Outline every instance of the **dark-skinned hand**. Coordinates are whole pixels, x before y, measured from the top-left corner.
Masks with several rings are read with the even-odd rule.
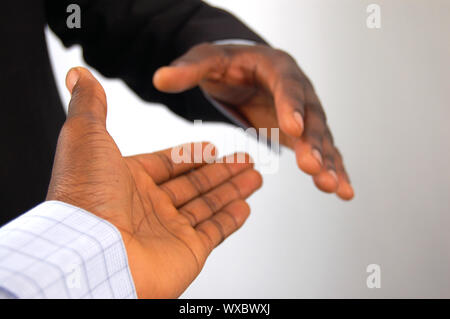
[[[176,148],[153,153],[127,157],[123,157],[113,139],[106,130],[107,105],[104,90],[90,72],[82,68],[75,68],[68,73],[66,84],[72,95],[67,119],[60,133],[47,200],[56,200],[68,203],[84,209],[112,223],[121,233],[127,252],[129,264],[138,296],[142,298],[174,298],[179,296],[198,275],[211,251],[244,223],[250,211],[245,199],[260,187],[262,182],[260,174],[254,170],[248,154],[235,154],[222,161],[214,161],[215,148],[209,143],[189,144]]]
[[[264,45],[218,45],[205,43],[194,47],[170,65],[161,68],[155,73],[153,81],[156,88],[166,93],[179,93],[197,86],[216,100],[233,109],[256,128],[280,128],[280,143],[295,151],[298,167],[305,172],[313,176],[314,183],[322,191],[336,194],[345,201],[353,198],[354,192],[343,164],[342,156],[336,147],[326,119],[325,113],[311,83],[291,56],[284,52]]]

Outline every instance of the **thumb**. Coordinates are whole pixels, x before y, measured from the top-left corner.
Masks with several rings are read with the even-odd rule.
[[[153,81],[154,86],[160,91],[168,93],[179,93],[199,85],[202,80],[209,79],[220,78],[226,69],[227,58],[220,46],[208,44],[201,44],[192,48],[185,54],[176,60],[169,66],[159,68],[154,74]]]
[[[80,117],[98,122],[105,126],[106,126],[107,105],[106,95],[102,86],[97,80],[87,69],[80,67],[70,69],[66,78],[66,86],[72,96],[69,104],[68,113],[68,119],[76,117]]]

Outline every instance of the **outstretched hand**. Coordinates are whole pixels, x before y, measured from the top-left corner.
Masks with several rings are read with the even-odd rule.
[[[169,93],[178,93],[199,86],[212,97],[235,110],[256,128],[280,128],[280,142],[295,151],[298,165],[305,173],[312,175],[316,186],[324,192],[335,193],[344,200],[352,199],[354,194],[339,151],[335,146],[326,118],[325,113],[311,83],[299,67],[293,58],[284,52],[262,45],[249,46],[241,45],[223,45],[201,44],[193,48],[169,66],[160,68],[154,75],[154,84],[157,89]]]
[[[66,85],[72,95],[67,119],[60,133],[52,176],[47,199],[63,201],[82,208],[110,222],[118,228],[123,238],[138,296],[146,298],[169,298],[178,297],[199,273],[211,251],[244,223],[250,211],[245,199],[260,187],[262,182],[260,174],[254,170],[248,154],[235,154],[222,161],[214,161],[215,148],[209,143],[189,144],[155,153],[123,157],[106,128],[107,103],[103,89],[90,72],[82,68],[74,68],[67,74]]]

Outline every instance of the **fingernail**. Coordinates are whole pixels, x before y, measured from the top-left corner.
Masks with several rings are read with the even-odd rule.
[[[294,118],[300,127],[301,131],[302,132],[303,132],[304,124],[303,118],[301,114],[298,112],[294,112],[293,114]]]
[[[71,69],[67,75],[66,84],[68,89],[71,94],[72,92],[74,87],[78,81],[80,75],[78,70],[74,68],[75,69]]]
[[[334,170],[330,169],[329,171],[328,169],[328,173],[337,181],[338,181],[338,178],[336,172]]]
[[[323,164],[322,157],[320,152],[316,149],[312,149],[311,153],[317,160],[322,167]]]

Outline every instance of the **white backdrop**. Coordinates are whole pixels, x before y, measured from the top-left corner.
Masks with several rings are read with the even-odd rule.
[[[231,298],[368,297],[450,297],[450,147],[449,143],[450,131],[450,61],[450,2],[443,0],[340,0],[245,0],[209,1],[233,12],[261,34],[273,45],[291,53],[312,80],[323,102],[336,140],[344,156],[357,196],[352,202],[346,203],[316,190],[310,178],[298,171],[293,153],[287,150],[281,154],[279,173],[265,176],[264,187],[250,199],[252,214],[244,227],[213,252],[202,273],[182,297],[201,298]],[[214,142],[224,154],[237,150],[224,139],[225,135],[237,136],[229,125],[209,124],[198,128],[173,115],[162,106],[145,104],[118,80],[107,80],[99,76],[108,96],[109,106],[108,128],[124,154],[154,151],[184,142],[206,140]],[[65,73],[72,66],[83,65],[80,48],[64,49],[52,33],[46,32],[56,77],[65,105],[69,98],[64,88]],[[374,30],[366,27],[366,6],[371,3],[381,4],[382,28]],[[368,289],[366,285],[366,266],[373,263],[381,265],[381,289]]]

